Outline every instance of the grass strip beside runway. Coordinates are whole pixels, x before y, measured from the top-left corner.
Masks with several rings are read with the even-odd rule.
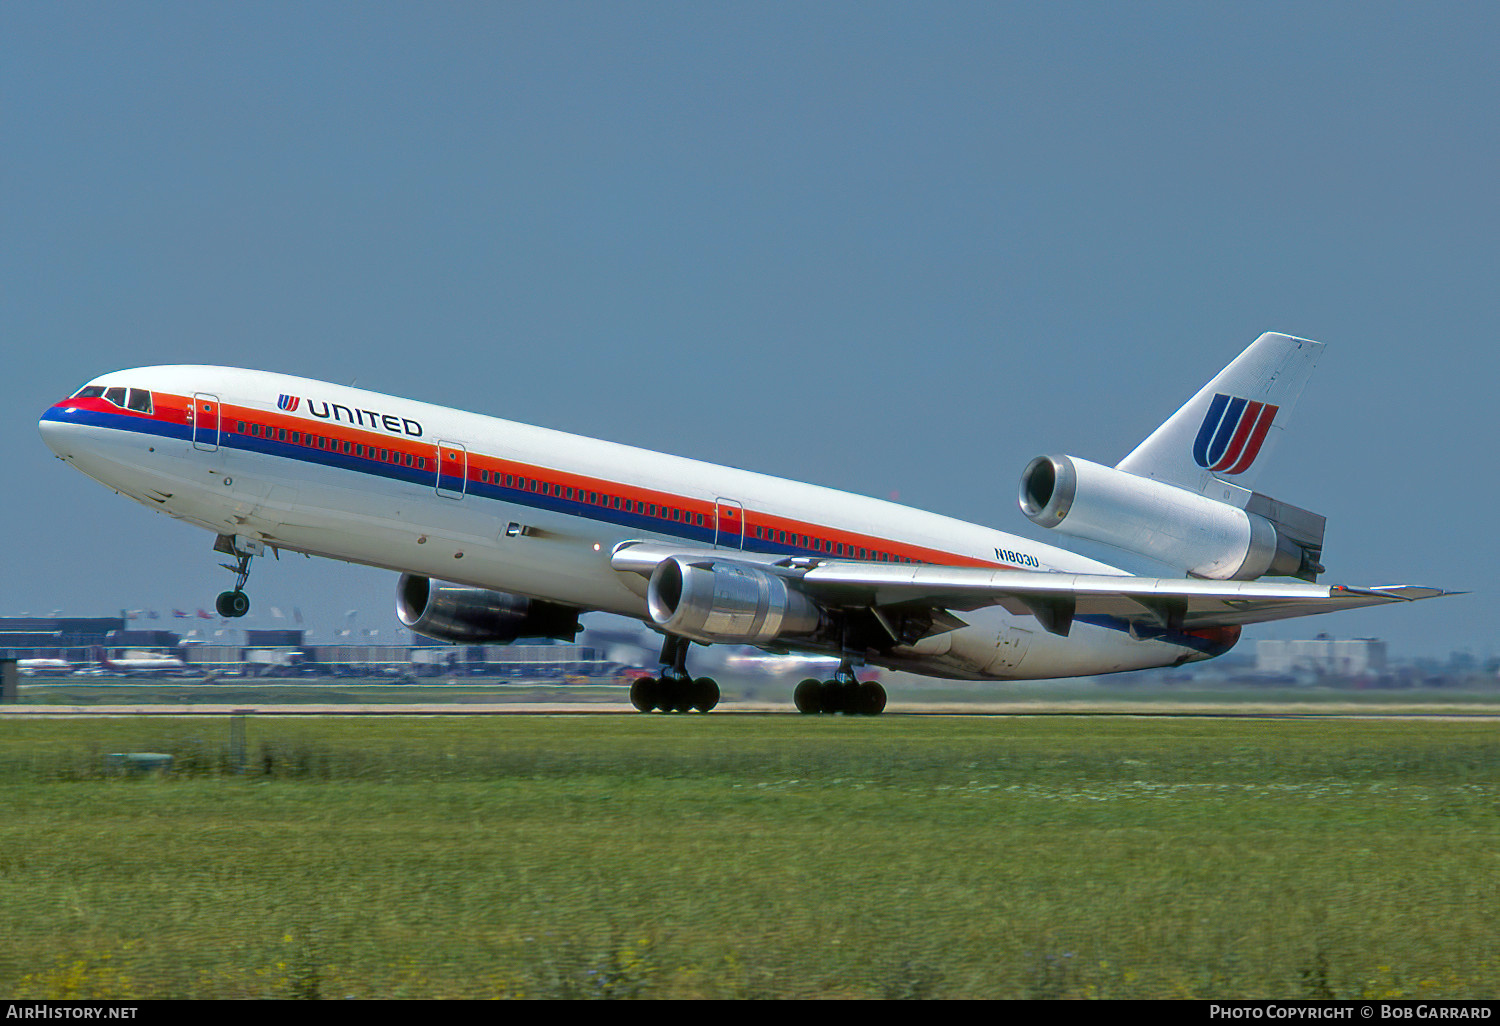
[[[317,996],[742,997],[870,996],[1047,997],[1486,997],[1500,991],[1500,957],[1493,948],[1500,894],[1500,739],[1487,723],[1215,720],[711,717],[248,719],[242,762],[225,719],[0,721],[0,914],[9,943],[0,950],[0,994],[16,998]],[[110,752],[161,752],[175,757],[168,775],[118,776],[104,766]]]

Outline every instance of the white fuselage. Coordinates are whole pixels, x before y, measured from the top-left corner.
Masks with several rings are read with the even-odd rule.
[[[211,366],[162,366],[115,372],[95,379],[83,392],[48,409],[39,425],[49,447],[84,473],[152,508],[218,533],[261,541],[266,545],[648,620],[643,578],[613,569],[610,556],[622,542],[647,541],[782,555],[1116,575],[1120,570],[1050,545],[872,498],[289,375]],[[943,677],[1013,679],[1096,674],[1207,659],[1227,646],[1187,635],[1137,640],[1121,624],[1078,621],[1067,638],[1041,631],[1033,619],[992,607],[961,614],[969,625],[867,657],[871,662]]]

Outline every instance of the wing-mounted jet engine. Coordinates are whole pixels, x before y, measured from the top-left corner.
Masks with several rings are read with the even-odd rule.
[[[582,627],[578,620],[581,611],[574,607],[551,603],[503,592],[438,583],[422,576],[403,574],[398,582],[396,611],[401,622],[413,631],[436,640],[456,644],[507,644],[522,638],[547,638],[573,640]]]
[[[651,573],[647,594],[648,609],[655,624],[668,633],[707,643],[764,644],[787,635],[810,635],[817,632],[824,618],[819,606],[779,576],[748,565],[673,556],[661,561]]]
[[[1251,580],[1264,576],[1286,576],[1313,582],[1324,569],[1320,563],[1324,530],[1324,517],[1245,489],[1232,489],[1246,499],[1243,508],[1170,484],[1070,456],[1046,455],[1031,460],[1021,477],[1019,500],[1021,510],[1035,525],[1139,553],[1198,577],[1225,580]]]

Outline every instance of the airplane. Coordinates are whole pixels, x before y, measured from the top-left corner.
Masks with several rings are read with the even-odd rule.
[[[874,498],[286,374],[213,366],[156,366],[102,374],[45,411],[38,426],[47,446],[77,470],[154,510],[208,530],[236,581],[215,603],[221,617],[244,616],[252,559],[285,550],[398,571],[396,606],[401,623],[426,636],[454,644],[505,643],[529,637],[576,638],[584,610],[636,618],[662,635],[660,674],[634,683],[630,700],[640,711],[710,711],[720,700],[717,683],[686,668],[690,645],[747,645],[775,654],[832,655],[839,663],[830,677],[799,682],[792,700],[801,713],[879,714],[887,704],[883,686],[855,674],[863,666],[966,680],[1048,679],[1175,666],[1218,656],[1237,644],[1243,625],[1446,594],[1435,587],[1319,585],[1325,518],[1257,492],[1252,487],[1323,349],[1323,343],[1266,332],[1113,468],[1068,455],[1039,455],[1022,471],[1018,505],[1032,523],[1058,534],[1101,542],[1168,568],[1166,576],[1140,576],[1066,549]]]
[[[18,669],[23,676],[50,675],[67,675],[73,673],[74,667],[67,660],[59,658],[22,658],[17,661]]]
[[[150,675],[179,675],[189,672],[189,668],[185,662],[177,657],[148,652],[130,650],[116,657],[111,657],[106,649],[101,647],[96,649],[96,659],[101,668],[109,672],[127,676]]]

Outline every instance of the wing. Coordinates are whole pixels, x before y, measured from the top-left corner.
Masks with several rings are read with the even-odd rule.
[[[1071,574],[916,565],[846,564],[812,568],[802,577],[803,589],[815,597],[825,593],[866,594],[874,607],[914,603],[960,611],[998,604],[1014,614],[1030,613],[1050,632],[1066,635],[1075,616],[1107,616],[1150,627],[1187,630],[1264,622],[1372,605],[1413,600],[1445,594],[1438,589],[1397,586],[1370,588],[1256,581],[1245,582]]]
[[[1275,581],[1234,581],[1077,574],[910,564],[887,564],[802,557],[790,558],[728,550],[697,550],[653,543],[621,545],[611,557],[615,570],[649,576],[659,562],[674,556],[698,563],[748,565],[796,581],[798,590],[827,607],[930,611],[941,630],[965,625],[957,618],[940,614],[998,605],[1015,614],[1031,614],[1046,630],[1066,637],[1076,617],[1112,617],[1149,631],[1186,630],[1266,622],[1366,606],[1418,600],[1448,594],[1440,589],[1406,586],[1360,588]]]

